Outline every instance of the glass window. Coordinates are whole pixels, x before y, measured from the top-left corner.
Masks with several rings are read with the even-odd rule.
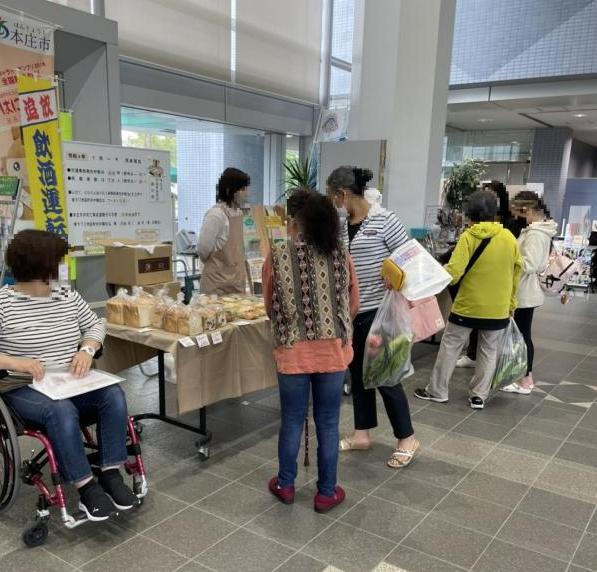
[[[350,105],[351,87],[351,72],[342,69],[335,66],[331,66],[330,85],[330,99],[329,108],[347,107]]]
[[[352,63],[353,53],[353,42],[354,20],[355,4],[354,0],[334,0],[333,5],[332,40],[332,45],[331,54],[333,58],[337,58],[346,62]]]
[[[122,107],[121,113],[123,145],[167,150],[171,152],[171,173],[173,184],[172,191],[176,198],[176,214],[179,228],[198,232],[206,212],[216,201],[216,187],[219,176],[226,167],[236,167],[248,173],[251,179],[250,198],[252,204],[261,204],[264,196],[264,133],[256,130],[141,110]]]

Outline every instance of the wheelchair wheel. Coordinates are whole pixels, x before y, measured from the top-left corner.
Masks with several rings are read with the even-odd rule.
[[[48,525],[44,522],[38,521],[32,526],[24,531],[22,537],[24,544],[29,547],[37,547],[43,545],[46,541],[48,537]]]
[[[0,513],[9,509],[13,504],[17,498],[21,483],[20,478],[20,470],[21,464],[19,443],[18,438],[10,412],[4,402],[0,398]]]

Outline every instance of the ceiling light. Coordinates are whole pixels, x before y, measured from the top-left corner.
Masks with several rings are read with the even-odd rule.
[[[490,118],[482,118],[478,119],[478,122],[485,123],[489,122],[493,122],[494,120]]]
[[[577,118],[582,118],[588,116],[584,113],[576,113],[572,115]]]
[[[514,145],[519,145],[519,142],[517,141],[512,141],[511,144]]]

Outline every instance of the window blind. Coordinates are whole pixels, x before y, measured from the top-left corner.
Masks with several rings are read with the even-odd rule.
[[[230,77],[230,2],[225,0],[106,0],[106,18],[118,21],[120,50],[123,55],[227,81]]]
[[[316,103],[319,98],[319,90],[321,55],[321,32],[322,0],[237,0],[236,11],[236,81],[241,84]]]

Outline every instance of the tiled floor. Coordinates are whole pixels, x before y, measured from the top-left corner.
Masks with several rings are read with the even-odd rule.
[[[247,397],[247,401],[221,404],[209,409],[209,424],[215,435],[210,460],[202,463],[195,456],[193,435],[149,421],[143,435],[144,457],[148,465],[152,490],[139,512],[103,525],[88,525],[70,532],[54,524],[46,547],[32,550],[22,549],[19,534],[33,513],[35,499],[32,490],[23,490],[16,507],[0,520],[0,571],[127,570],[149,572],[218,570],[225,571],[368,571],[451,572],[470,570],[477,572],[579,572],[597,569],[597,300],[587,304],[578,299],[564,308],[552,302],[538,313],[536,378],[540,388],[530,397],[497,394],[484,411],[473,412],[466,406],[466,382],[471,372],[459,372],[453,381],[449,405],[429,404],[412,400],[413,419],[424,451],[410,468],[398,473],[383,465],[392,445],[392,434],[383,414],[370,452],[343,454],[339,471],[341,484],[348,490],[347,503],[325,517],[311,510],[316,478],[316,467],[300,468],[297,501],[292,507],[279,505],[266,491],[266,482],[276,471],[276,443],[279,409],[275,391]],[[131,373],[127,388],[132,412],[155,407],[155,380],[146,380],[136,370]],[[428,378],[435,354],[431,346],[417,347],[416,374],[406,385],[408,395]],[[353,422],[349,397],[342,409],[342,430],[349,431]]]

